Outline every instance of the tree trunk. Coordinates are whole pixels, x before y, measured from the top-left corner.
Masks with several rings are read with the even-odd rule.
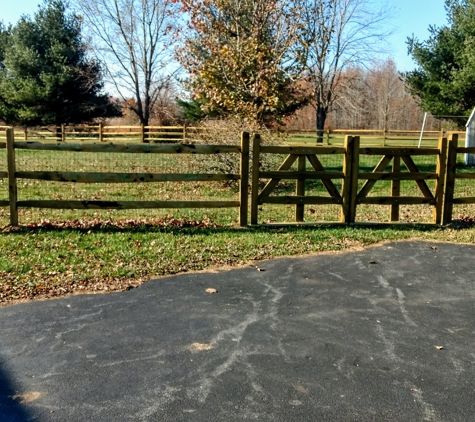
[[[317,139],[317,143],[323,143],[324,135],[324,127],[327,115],[327,111],[322,107],[317,107],[316,112],[316,119]]]

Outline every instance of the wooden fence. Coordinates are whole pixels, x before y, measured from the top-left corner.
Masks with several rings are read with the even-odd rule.
[[[110,126],[99,124],[97,125],[76,125],[72,126],[66,125],[36,128],[32,128],[14,129],[15,138],[27,141],[54,142],[129,142],[152,143],[165,143],[180,142],[204,130],[200,127],[172,126],[148,126],[140,125],[118,126]],[[1,131],[11,128],[8,126],[0,126]]]
[[[129,142],[152,143],[165,143],[180,142],[193,139],[210,129],[203,126],[146,126],[142,125],[112,126],[101,124],[95,125],[66,125],[35,128],[15,128],[15,138],[27,141],[54,142]],[[334,145],[343,146],[345,135],[359,136],[361,145],[369,144],[382,146],[407,145],[418,145],[420,135],[420,131],[408,130],[349,129],[326,129],[324,135],[324,145]],[[277,132],[283,136],[282,140],[293,143],[298,142],[316,142],[316,130],[306,130],[292,131]],[[449,137],[453,134],[458,134],[461,142],[465,137],[465,132],[459,131],[446,131],[442,129],[438,131],[424,131],[422,139],[424,145],[436,146],[440,137]],[[0,126],[0,141],[5,130],[11,127],[7,126]]]
[[[86,144],[30,142],[15,142],[12,129],[7,129],[7,143],[0,143],[0,148],[7,148],[7,172],[0,172],[0,178],[8,177],[9,191],[9,201],[0,201],[0,206],[10,206],[10,225],[18,225],[18,208],[81,209],[146,209],[169,208],[222,208],[235,207],[239,208],[239,221],[242,226],[247,225],[248,217],[249,154],[249,134],[243,132],[240,145],[195,145],[173,144],[158,145],[144,144]],[[38,171],[16,171],[15,150],[46,151],[58,151],[106,153],[159,154],[221,154],[238,153],[240,157],[240,169],[239,174],[194,174],[168,173],[164,174],[148,173],[114,173]],[[86,183],[136,183],[159,182],[201,182],[235,180],[240,181],[239,199],[234,201],[108,201],[86,200],[81,201],[65,200],[18,200],[17,179],[24,179],[63,182]]]
[[[239,222],[242,227],[248,225],[248,209],[250,204],[250,222],[254,225],[259,223],[259,207],[263,204],[289,204],[295,206],[295,221],[300,224],[304,219],[305,205],[337,205],[340,209],[340,222],[348,224],[364,220],[357,217],[358,206],[369,205],[385,206],[390,208],[390,221],[399,221],[400,205],[420,205],[431,206],[433,210],[432,222],[436,224],[451,222],[454,204],[475,204],[475,197],[454,197],[455,187],[459,179],[475,179],[475,172],[456,173],[457,154],[475,153],[475,148],[459,148],[457,134],[453,135],[448,144],[446,138],[440,138],[436,148],[387,147],[361,147],[359,136],[346,136],[343,146],[264,145],[259,135],[254,136],[252,157],[250,161],[250,134],[242,133],[240,145],[191,145],[172,143],[159,145],[135,143],[84,143],[15,141],[13,130],[9,128],[6,132],[7,142],[0,142],[0,148],[6,148],[6,171],[0,166],[0,179],[8,179],[8,200],[0,200],[0,206],[10,207],[10,225],[18,225],[18,208],[80,209],[145,209],[168,208],[220,208],[235,207],[239,209]],[[239,172],[234,174],[130,173],[97,172],[17,171],[15,150],[74,152],[152,154],[239,154],[240,160]],[[239,198],[232,201],[116,201],[78,200],[18,200],[17,183],[18,179],[82,183],[118,183],[240,181]],[[272,195],[279,183],[284,180],[295,180],[295,195]],[[262,169],[260,164],[264,155],[276,157],[283,154],[287,156],[276,169]],[[306,196],[306,182],[310,180],[319,180],[325,189],[326,195]],[[385,196],[370,195],[377,181],[391,181],[390,194]],[[423,156],[434,157],[435,171],[423,171],[413,158]],[[401,191],[401,181],[414,181],[420,195],[402,196]],[[382,158],[368,171],[362,171],[362,159],[371,156]],[[338,163],[328,169],[325,158],[331,157]],[[249,205],[249,180],[251,184],[251,200]],[[250,165],[252,161],[252,173],[250,179]],[[260,188],[265,179],[265,187]]]
[[[323,139],[323,144],[328,146],[335,145],[344,145],[344,140],[346,135],[359,136],[361,145],[387,146],[418,146],[420,139],[424,146],[432,146],[436,147],[441,137],[449,137],[454,134],[458,134],[460,142],[465,139],[466,131],[446,131],[442,129],[438,131],[424,131],[421,138],[421,132],[413,130],[398,130],[356,129],[325,129]],[[317,139],[315,130],[300,130],[293,132],[291,131],[283,132],[285,138],[305,142],[313,142]]]

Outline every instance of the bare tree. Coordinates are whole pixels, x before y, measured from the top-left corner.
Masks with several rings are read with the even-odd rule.
[[[305,75],[312,84],[314,91],[314,105],[316,113],[317,141],[322,143],[324,126],[327,115],[338,96],[343,71],[351,67],[358,67],[374,59],[375,55],[383,52],[385,40],[391,31],[387,29],[387,21],[389,17],[388,9],[383,6],[378,9],[373,9],[369,0],[296,0],[300,6],[300,14],[299,19],[302,25],[302,34],[301,41],[305,71]]]
[[[129,103],[133,112],[137,114],[141,124],[148,125],[151,114],[162,91],[170,90],[173,74],[177,67],[174,63],[174,52],[171,45],[173,41],[172,31],[175,21],[175,15],[171,8],[176,7],[174,2],[166,0],[76,0],[76,4],[82,15],[86,26],[91,36],[91,45],[98,57],[105,63],[110,81],[124,101],[134,95],[135,101]]]

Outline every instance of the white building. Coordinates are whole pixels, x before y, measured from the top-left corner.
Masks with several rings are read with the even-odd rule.
[[[466,140],[465,147],[475,147],[475,107],[467,121],[466,128]],[[475,165],[475,154],[465,154],[465,159],[466,165]]]

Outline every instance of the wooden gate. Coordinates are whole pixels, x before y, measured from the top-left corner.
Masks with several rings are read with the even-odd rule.
[[[304,222],[304,205],[314,205],[337,204],[341,206],[341,222],[349,222],[350,190],[350,178],[354,143],[358,137],[346,136],[344,147],[306,146],[266,146],[261,144],[261,139],[259,135],[255,135],[253,145],[252,195],[251,204],[251,224],[258,224],[258,217],[259,205],[266,204],[290,204],[295,205],[295,222]],[[261,154],[289,154],[276,171],[260,171],[260,161]],[[325,188],[329,195],[325,196],[305,196],[305,180],[320,180]],[[295,195],[277,196],[271,196],[280,180],[296,180],[296,188]],[[342,160],[342,172],[327,171],[318,156],[331,155],[340,155]],[[342,186],[339,190],[334,183],[333,179],[342,179]],[[259,190],[259,183],[262,178],[268,180],[263,189]],[[307,161],[311,164],[312,171],[307,171]],[[297,162],[297,170],[291,170],[295,162]]]
[[[399,205],[407,205],[428,204],[433,206],[433,223],[441,224],[442,217],[444,182],[445,176],[447,140],[441,137],[438,148],[415,148],[397,147],[359,148],[359,145],[354,148],[355,153],[354,162],[359,164],[354,166],[354,171],[358,173],[353,175],[350,210],[350,219],[352,223],[356,218],[356,206],[362,204],[390,205],[390,221],[399,221]],[[413,157],[418,156],[432,156],[437,156],[436,172],[421,172]],[[373,156],[383,156],[379,162],[370,173],[361,172],[357,169],[361,167],[360,158],[364,155]],[[401,196],[401,180],[414,180],[423,196]],[[391,194],[387,196],[368,196],[377,182],[382,180],[391,180]],[[426,182],[428,180],[435,180],[435,187],[432,191]],[[357,180],[366,180],[359,190]],[[389,172],[385,170],[392,161],[392,168]],[[401,164],[405,165],[406,171],[402,171]]]

